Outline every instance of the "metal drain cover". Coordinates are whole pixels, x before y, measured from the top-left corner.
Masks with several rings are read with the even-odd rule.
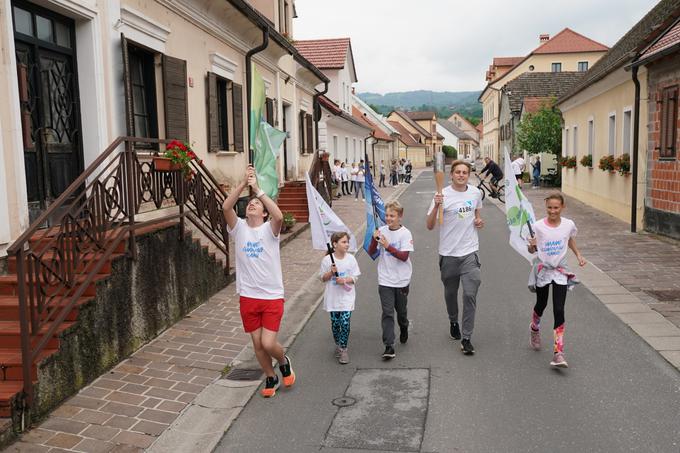
[[[233,369],[224,377],[229,380],[246,381],[254,381],[261,380],[262,371],[258,369]]]
[[[335,398],[337,399],[332,400],[332,404],[339,407],[346,407],[354,405],[356,403],[356,399],[349,397],[344,396],[346,397]]]

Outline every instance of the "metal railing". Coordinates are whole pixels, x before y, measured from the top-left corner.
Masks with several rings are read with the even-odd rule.
[[[225,271],[229,270],[229,245],[226,221],[222,213],[222,204],[226,196],[213,176],[200,161],[190,161],[193,178],[187,179],[182,171],[157,171],[152,158],[159,152],[148,149],[150,145],[158,147],[171,141],[120,136],[90,165],[8,249],[8,254],[16,259],[24,393],[25,401],[30,406],[33,398],[32,366],[91,284],[95,283],[102,268],[124,241],[128,241],[127,251],[132,259],[136,258],[135,232],[141,228],[169,221],[178,221],[180,229],[179,241],[184,239],[187,220],[202,233],[226,256]],[[149,220],[139,222],[140,214],[156,210],[160,214]],[[58,226],[43,228],[48,219]]]

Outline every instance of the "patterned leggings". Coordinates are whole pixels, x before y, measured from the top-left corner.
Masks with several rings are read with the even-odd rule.
[[[347,348],[350,331],[350,325],[351,311],[335,311],[333,312],[329,312],[331,321],[331,326],[334,339],[337,346],[341,348]]]

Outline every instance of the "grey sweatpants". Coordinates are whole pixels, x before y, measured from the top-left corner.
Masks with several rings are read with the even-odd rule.
[[[481,283],[481,277],[480,264],[477,252],[474,252],[468,255],[460,257],[440,256],[439,263],[441,275],[441,279],[444,285],[445,293],[445,301],[450,322],[458,322],[458,289],[462,281],[463,294],[462,339],[470,339],[474,328],[474,323],[476,308],[476,298],[479,287]]]
[[[397,312],[397,322],[401,330],[409,327],[409,321],[407,315],[407,298],[409,287],[400,288],[390,287],[379,285],[379,295],[382,307],[382,338],[384,346],[393,346],[395,342],[394,319],[394,313]]]

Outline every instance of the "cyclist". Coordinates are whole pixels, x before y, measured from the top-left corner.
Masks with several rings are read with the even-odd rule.
[[[504,175],[502,170],[490,157],[484,157],[485,164],[486,164],[480,173],[482,179],[486,179],[486,176],[491,175],[490,184],[493,191],[494,192],[490,195],[495,197],[498,192],[498,183],[503,179]],[[483,174],[486,173],[486,175]]]

